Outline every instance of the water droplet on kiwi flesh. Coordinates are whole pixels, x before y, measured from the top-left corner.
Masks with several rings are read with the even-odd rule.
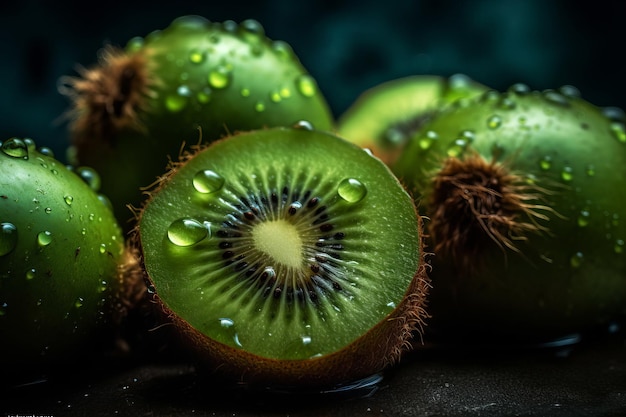
[[[301,136],[326,134],[299,129],[289,129],[299,140],[278,146],[284,149],[306,146],[308,152],[341,169],[329,170],[311,163],[311,155],[304,157],[264,155],[262,149],[277,149],[275,143],[250,150],[260,138],[231,150],[239,158],[241,146],[256,162],[238,160],[236,164],[229,163],[223,152],[214,160],[203,157],[217,147],[228,147],[247,134],[211,146],[190,159],[160,187],[143,212],[141,223],[160,222],[163,226],[139,227],[144,248],[154,241],[167,242],[167,227],[181,215],[190,216],[202,223],[210,223],[214,232],[211,239],[205,239],[192,246],[175,248],[166,244],[162,253],[144,252],[145,267],[158,295],[165,305],[184,320],[184,324],[223,344],[261,356],[277,359],[308,359],[337,351],[353,342],[390,314],[389,299],[399,304],[417,272],[419,245],[416,214],[407,192],[394,193],[392,188],[402,186],[388,172],[384,164],[343,141],[334,141],[329,149]],[[225,178],[223,187],[210,194],[193,193],[193,198],[184,199],[176,190],[177,175],[187,186],[196,173],[209,166]],[[369,190],[360,201],[346,201],[336,192],[340,181],[354,176]],[[234,346],[232,335],[218,325],[220,317],[229,317],[237,323],[238,344]],[[392,209],[389,204],[374,204],[391,196],[395,197],[410,204]],[[354,161],[345,161],[345,156],[333,155],[333,146],[348,148]],[[248,134],[278,137],[285,135],[278,129]],[[304,327],[311,327],[310,343],[301,343]],[[372,217],[385,225],[385,233],[377,234]],[[177,279],[190,282],[188,291],[173,281]],[[408,241],[398,237],[409,229]],[[352,167],[346,173],[344,164]],[[371,257],[375,253],[384,259]],[[272,159],[272,164],[261,163]]]

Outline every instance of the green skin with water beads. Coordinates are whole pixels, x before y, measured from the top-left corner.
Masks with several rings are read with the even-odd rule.
[[[422,309],[427,290],[420,231],[421,223],[411,198],[383,163],[359,147],[330,134],[303,127],[267,129],[235,135],[206,147],[177,164],[155,189],[140,215],[135,239],[156,304],[204,368],[240,382],[278,386],[331,385],[369,376],[400,359],[426,315]]]
[[[607,324],[614,319],[622,319],[626,310],[626,246],[626,135],[623,116],[599,108],[582,99],[576,89],[570,86],[539,92],[519,84],[502,93],[491,91],[469,103],[452,106],[425,125],[413,138],[392,169],[414,194],[422,213],[429,217],[427,233],[431,236],[430,247],[435,253],[432,259],[432,286],[429,309],[432,314],[431,331],[441,337],[464,341],[470,338],[481,343],[499,343],[508,340],[528,342],[546,341]]]
[[[307,72],[289,45],[284,42],[269,40],[259,22],[248,20],[237,24],[233,21],[211,22],[199,16],[184,16],[175,20],[165,29],[152,32],[144,38],[131,38],[124,51],[105,50],[100,65],[83,73],[81,78],[68,78],[66,92],[74,103],[70,113],[74,120],[72,130],[76,163],[94,167],[102,175],[102,191],[108,195],[123,226],[130,215],[127,204],[138,207],[142,198],[140,187],[148,186],[164,172],[169,158],[176,160],[183,144],[193,145],[201,141],[207,143],[231,133],[265,127],[292,125],[300,120],[307,120],[320,130],[331,130],[334,121],[325,99],[311,75]]]
[[[69,170],[45,151],[39,153],[32,140],[12,138],[3,142],[0,151],[0,316],[0,364],[4,370],[14,369],[21,373],[31,368],[35,371],[41,366],[77,356],[83,347],[90,345],[98,329],[103,329],[110,317],[119,292],[118,263],[122,258],[124,244],[120,229],[106,201],[76,173]]]
[[[457,74],[447,78],[433,75],[417,75],[391,80],[373,87],[361,94],[357,99],[339,118],[337,124],[338,135],[365,148],[369,149],[386,163],[391,164],[400,153],[414,132],[418,130],[438,110],[458,100],[466,100],[484,92],[489,88],[461,74]]]

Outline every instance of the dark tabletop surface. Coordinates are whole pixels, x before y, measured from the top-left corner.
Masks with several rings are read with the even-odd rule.
[[[541,348],[447,347],[422,345],[391,370],[348,386],[325,391],[293,392],[236,386],[199,374],[190,363],[180,362],[180,356],[170,354],[152,355],[144,360],[106,358],[101,361],[51,377],[33,378],[18,386],[11,385],[2,389],[0,415],[107,416],[119,415],[148,416],[377,416],[626,416],[626,331],[613,332],[585,338],[573,345]]]

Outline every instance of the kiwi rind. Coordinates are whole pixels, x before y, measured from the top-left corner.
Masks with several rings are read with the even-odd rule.
[[[626,176],[624,144],[619,138],[619,131],[623,132],[623,121],[611,120],[596,106],[565,90],[533,91],[519,84],[504,92],[491,91],[463,106],[453,106],[432,119],[413,139],[392,169],[421,203],[421,213],[432,218],[437,208],[432,205],[433,186],[446,161],[452,158],[462,161],[479,158],[485,167],[496,166],[513,178],[513,189],[524,202],[510,218],[517,225],[524,223],[530,226],[521,233],[503,229],[503,235],[511,239],[487,238],[478,246],[476,236],[470,239],[476,244],[456,247],[455,251],[438,250],[432,259],[433,269],[431,275],[433,286],[429,299],[429,310],[433,316],[428,329],[440,339],[488,344],[542,342],[603,325],[624,315],[626,295],[626,263],[620,244],[626,234],[626,225],[620,219],[624,217],[624,195],[611,190],[623,189]],[[436,233],[429,229],[432,248],[454,236],[439,236],[439,241],[434,241]],[[429,131],[436,133],[436,140],[428,140],[428,146],[420,142]],[[429,228],[438,222],[434,218]]]
[[[277,383],[287,385],[325,385],[370,375],[397,361],[410,346],[411,340],[427,316],[423,309],[428,286],[421,242],[421,220],[410,197],[384,164],[358,147],[330,134],[305,129],[275,128],[235,135],[182,158],[153,190],[139,215],[133,239],[139,250],[142,264],[156,303],[203,366],[232,379],[260,383]],[[189,298],[197,296],[198,279],[193,277],[200,268],[189,254],[208,252],[209,244],[200,243],[180,250],[189,252],[178,261],[166,236],[168,225],[178,218],[188,216],[204,220],[202,212],[212,206],[204,196],[193,196],[192,178],[195,173],[208,167],[226,176],[225,188],[210,199],[228,200],[230,184],[257,174],[261,179],[265,170],[251,171],[249,165],[265,160],[279,172],[286,170],[294,176],[289,181],[296,184],[304,178],[313,178],[312,186],[326,177],[335,179],[334,185],[345,177],[335,171],[352,173],[368,187],[366,197],[353,206],[363,205],[363,215],[374,214],[380,217],[361,219],[367,227],[367,232],[361,231],[358,236],[369,236],[376,261],[371,275],[387,275],[387,280],[370,284],[381,288],[363,288],[361,293],[354,293],[354,299],[374,297],[356,313],[358,319],[345,314],[344,321],[364,321],[360,324],[347,325],[336,319],[324,323],[312,319],[312,340],[324,339],[323,343],[312,350],[302,349],[287,350],[274,355],[270,343],[262,340],[254,353],[218,337],[204,334],[203,321],[210,319],[197,312],[203,308],[198,302],[188,303]],[[233,320],[247,325],[239,336],[243,346],[248,347],[250,327],[262,326],[257,318],[260,313],[249,311]],[[293,343],[285,338],[294,330],[293,340],[300,339],[304,322],[284,332],[284,338],[277,342],[276,348]],[[333,345],[332,337],[323,338],[323,331],[334,331],[340,343]],[[349,214],[350,208],[337,202],[336,214],[341,217],[342,210]],[[381,238],[369,232],[372,228],[382,230],[388,236]],[[364,256],[347,250],[341,253],[341,257]],[[212,321],[216,323],[221,316],[213,312]],[[263,188],[263,178],[253,187]],[[223,260],[219,259],[217,269],[222,268]],[[202,304],[210,303],[210,294]],[[375,242],[390,248],[376,247]],[[325,160],[318,169],[319,158]],[[220,215],[227,220],[228,211]],[[213,273],[205,267],[205,275]],[[175,288],[183,288],[177,296]],[[237,314],[236,308],[231,308],[232,314]],[[259,339],[263,334],[251,334]],[[350,300],[351,304],[358,305],[358,301]],[[379,199],[386,204],[376,204]],[[349,327],[362,326],[356,330]],[[387,283],[396,280],[398,284]]]

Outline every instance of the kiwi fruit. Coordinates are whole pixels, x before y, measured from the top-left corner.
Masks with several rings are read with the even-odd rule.
[[[622,320],[626,311],[626,221],[626,195],[620,191],[626,187],[626,140],[623,112],[603,110],[583,99],[575,87],[567,86],[554,90],[534,91],[524,84],[516,84],[504,92],[490,91],[462,105],[453,105],[440,113],[415,134],[392,168],[419,201],[421,213],[429,218],[427,231],[433,251],[431,276],[433,288],[429,301],[431,338],[451,339],[455,341],[495,344],[508,343],[543,343],[602,328],[614,320]]]
[[[139,206],[142,198],[141,188],[149,186],[165,170],[169,158],[177,158],[183,144],[192,145],[200,141],[209,142],[236,131],[273,126],[290,126],[304,117],[320,130],[332,129],[334,121],[328,105],[315,80],[306,70],[290,46],[284,42],[270,39],[259,22],[250,19],[237,23],[231,21],[213,22],[200,16],[186,15],[173,20],[166,28],[129,40],[124,48],[110,45],[101,50],[98,64],[80,71],[78,77],[61,77],[61,91],[71,100],[67,113],[70,122],[69,129],[72,144],[69,159],[73,164],[91,166],[101,174],[103,192],[111,199],[115,213],[125,229],[132,215],[127,205]]]
[[[96,341],[113,341],[114,327],[123,315],[124,289],[120,265],[124,263],[124,242],[121,230],[105,198],[92,186],[96,185],[94,170],[85,168],[72,172],[56,159],[48,148],[37,148],[33,139],[9,138],[0,144],[0,341],[0,362],[5,376],[7,372],[19,375],[48,370],[61,363],[74,362],[77,357],[86,357],[100,349]]]
[[[233,380],[253,385],[326,386],[369,376],[398,361],[427,318],[424,307],[428,286],[422,246],[421,223],[412,199],[385,164],[361,148],[331,134],[317,131],[304,121],[293,127],[272,128],[240,133],[185,154],[157,184],[139,213],[133,236],[134,245],[156,306],[203,369]]]
[[[363,92],[338,119],[336,132],[340,136],[370,150],[387,164],[391,164],[398,156],[411,136],[438,110],[458,100],[465,100],[487,91],[487,87],[462,74],[456,74],[449,77],[433,75],[414,75],[383,82]]]

